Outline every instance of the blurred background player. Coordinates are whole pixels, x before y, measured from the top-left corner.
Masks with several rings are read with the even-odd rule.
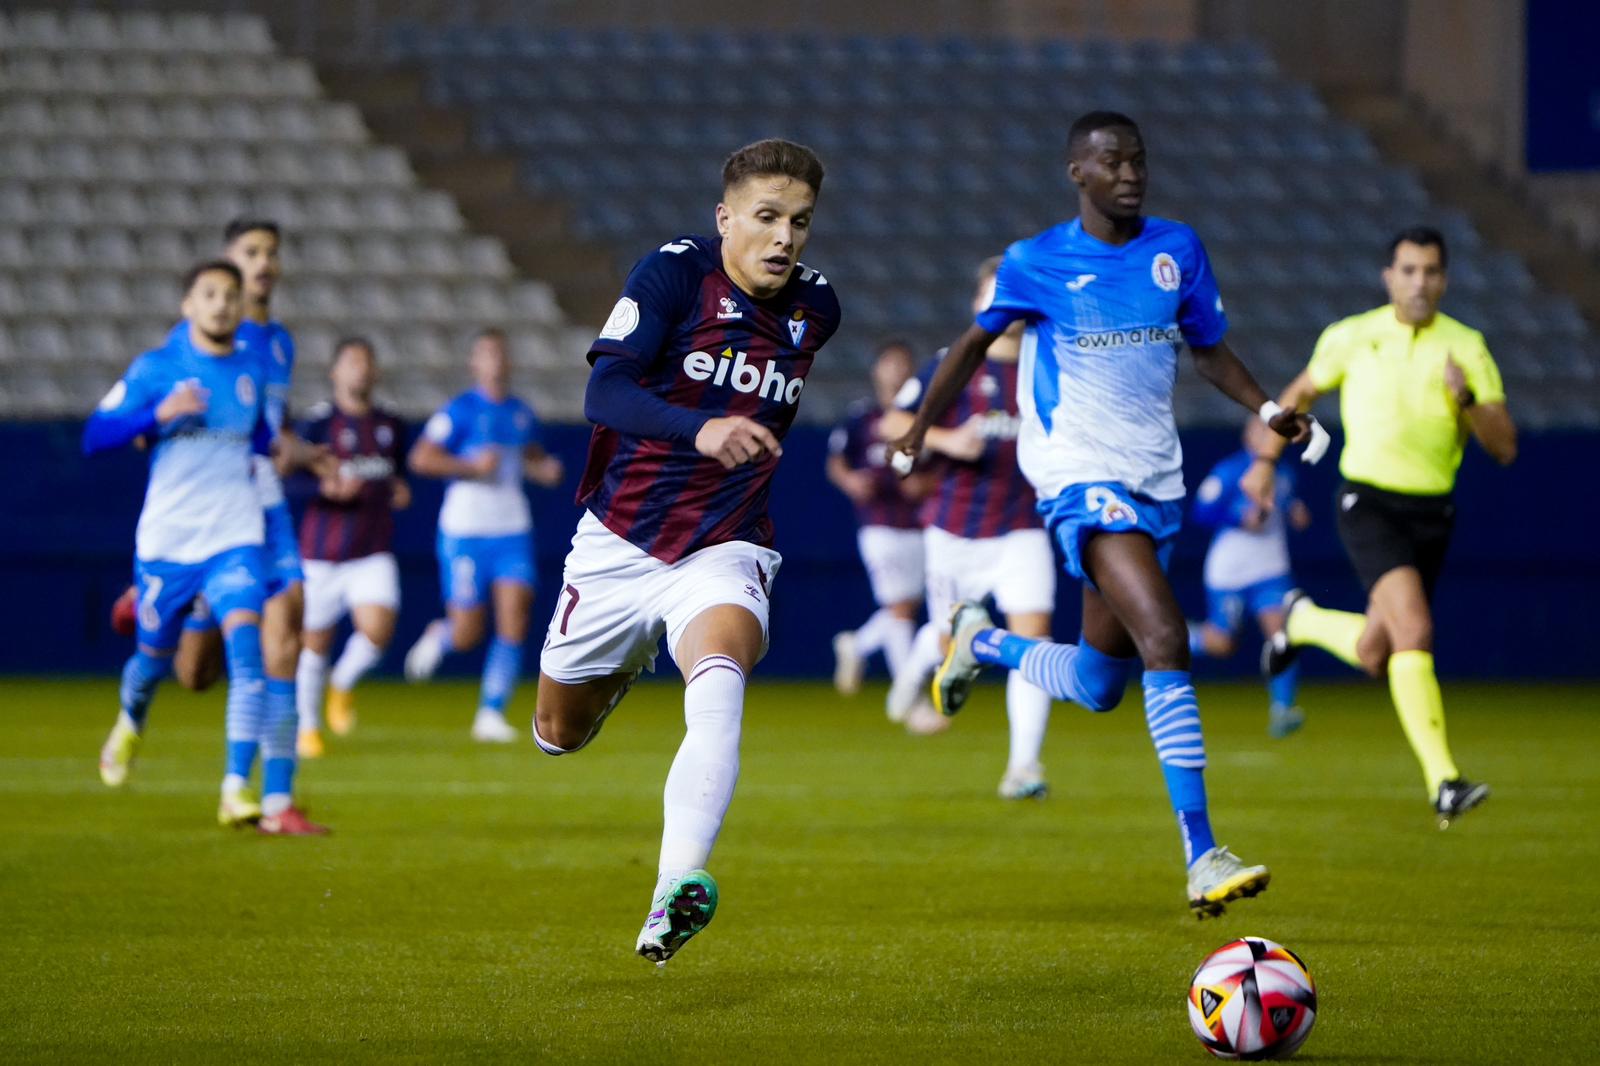
[[[492,602],[494,634],[483,670],[479,704],[470,733],[475,741],[490,743],[514,743],[519,732],[506,721],[505,709],[519,679],[535,586],[532,515],[523,487],[524,479],[546,488],[558,485],[564,476],[562,463],[543,448],[541,425],[531,407],[510,392],[509,342],[501,330],[480,331],[471,344],[468,366],[475,385],[431,417],[409,454],[409,468],[420,476],[450,480],[439,514],[437,546],[446,617],[432,622],[406,655],[405,674],[413,682],[431,678],[446,652],[471,650],[483,641],[489,621],[488,608]]]
[[[833,639],[836,690],[849,695],[859,690],[868,657],[881,650],[892,677],[901,671],[909,654],[924,591],[923,537],[916,499],[925,492],[926,474],[902,480],[888,465],[885,437],[878,429],[886,412],[892,410],[895,396],[914,371],[914,355],[908,343],[894,339],[879,346],[871,371],[874,399],[857,406],[829,436],[826,476],[854,505],[858,525],[857,544],[878,609],[860,628],[838,632]]]
[[[141,436],[154,437],[149,481],[136,535],[137,649],[123,669],[120,715],[100,755],[101,780],[113,788],[126,782],[155,689],[169,673],[180,629],[194,599],[204,594],[222,631],[230,680],[227,707],[227,764],[218,811],[219,823],[228,827],[258,822],[262,832],[291,835],[325,832],[291,805],[274,752],[293,752],[293,726],[272,735],[266,727],[260,625],[270,572],[263,554],[264,522],[249,457],[271,449],[271,433],[265,410],[265,372],[257,352],[235,344],[241,312],[242,275],[232,263],[220,260],[199,264],[185,277],[182,328],[169,336],[164,347],[142,354],[104,399],[84,430],[85,453],[125,446]],[[258,750],[267,756],[263,778],[272,798],[283,801],[268,818],[247,785]]]
[[[1198,705],[1191,679],[1186,624],[1164,571],[1181,521],[1182,455],[1171,404],[1178,352],[1187,342],[1201,377],[1288,436],[1309,435],[1309,418],[1276,408],[1224,340],[1227,322],[1205,250],[1189,226],[1141,214],[1148,172],[1143,137],[1132,120],[1116,112],[1091,112],[1076,120],[1068,134],[1068,175],[1079,190],[1078,217],[1010,246],[1000,266],[991,300],[946,355],[925,391],[913,424],[896,449],[915,457],[929,429],[963,393],[995,340],[1020,319],[1028,324],[1018,390],[1022,419],[1018,457],[1073,576],[1084,580],[1083,636],[1077,645],[1031,639],[996,628],[980,604],[963,603],[952,620],[950,649],[935,678],[934,700],[944,714],[959,711],[983,665],[1018,670],[1052,695],[1101,712],[1119,704],[1137,657],[1143,661],[1146,717],[1184,845],[1189,905],[1198,918],[1219,915],[1230,900],[1257,895],[1271,880],[1266,866],[1245,864],[1213,839],[1204,784],[1205,754]]]
[[[1259,419],[1248,420],[1243,431],[1243,448],[1217,463],[1198,487],[1190,514],[1191,522],[1216,530],[1206,556],[1203,573],[1207,602],[1206,620],[1189,624],[1191,655],[1225,660],[1233,656],[1246,621],[1253,619],[1267,640],[1283,628],[1284,603],[1294,585],[1291,573],[1287,530],[1303,531],[1312,523],[1309,508],[1294,495],[1294,471],[1280,460],[1274,498],[1270,507],[1261,507],[1242,491],[1240,480],[1273,434]],[[1292,666],[1269,680],[1269,735],[1284,738],[1300,728],[1305,717],[1297,702],[1299,668]]]
[[[374,347],[365,337],[349,337],[337,342],[330,371],[332,401],[318,406],[298,429],[301,440],[327,450],[337,468],[319,478],[315,495],[308,501],[300,528],[300,547],[306,573],[304,646],[299,659],[297,682],[299,718],[298,754],[316,758],[324,752],[320,728],[324,686],[327,690],[328,723],[336,735],[348,735],[357,720],[351,690],[381,658],[393,637],[400,600],[399,574],[392,548],[395,512],[410,505],[410,487],[400,474],[404,459],[404,425],[397,416],[376,406],[371,397],[379,375]],[[348,612],[354,628],[330,676],[329,663],[337,624]]]
[[[1010,631],[1028,637],[1049,636],[1056,589],[1056,564],[1050,541],[1038,514],[1034,492],[1018,465],[1018,379],[1023,323],[1018,321],[1000,334],[987,349],[981,367],[924,435],[925,448],[937,456],[938,483],[923,506],[930,629],[920,634],[913,655],[891,690],[890,710],[918,728],[907,698],[924,692],[926,682],[943,657],[955,603],[993,598]],[[1013,670],[1007,677],[1006,701],[1010,740],[1007,767],[997,791],[1005,799],[1044,798],[1048,791],[1040,758],[1050,713],[1050,695]],[[884,426],[892,437],[905,432],[940,362],[935,360],[907,385],[896,400],[900,408]],[[999,256],[979,264],[973,310],[985,308],[992,299]]]
[[[1390,303],[1330,325],[1320,337],[1309,364],[1279,398],[1286,410],[1306,410],[1323,393],[1339,388],[1345,440],[1339,467],[1344,479],[1336,501],[1340,539],[1369,596],[1365,614],[1322,608],[1301,594],[1288,598],[1285,632],[1274,639],[1263,660],[1269,674],[1279,675],[1291,668],[1298,648],[1313,644],[1375,677],[1387,674],[1394,706],[1420,765],[1436,815],[1443,826],[1488,798],[1489,786],[1462,777],[1447,745],[1442,694],[1434,668],[1431,600],[1449,544],[1455,513],[1452,491],[1469,432],[1499,464],[1508,465],[1516,458],[1517,438],[1498,369],[1479,332],[1438,311],[1447,286],[1447,249],[1439,231],[1419,226],[1400,233],[1391,242],[1383,277]],[[1277,448],[1268,441],[1246,477],[1246,487],[1259,501],[1272,495]]]
[[[593,364],[584,410],[595,425],[578,497],[585,508],[564,567],[564,585],[542,654],[534,740],[548,755],[572,754],[589,743],[643,669],[652,669],[662,636],[684,679],[685,735],[665,782],[662,844],[652,905],[636,942],[636,953],[662,965],[711,920],[717,905],[717,884],[705,869],[738,778],[746,679],[767,650],[770,591],[780,565],[767,505],[773,474],[815,355],[839,326],[839,303],[826,277],[801,262],[824,169],[810,149],[783,140],[765,140],[742,147],[725,161],[716,239],[689,235],[670,242],[638,261],[588,357]]]

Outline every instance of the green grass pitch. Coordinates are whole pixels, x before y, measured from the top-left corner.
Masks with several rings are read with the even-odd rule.
[[[983,689],[947,735],[909,738],[882,720],[880,689],[843,701],[822,686],[756,681],[747,709],[742,780],[712,866],[723,891],[717,920],[662,971],[631,954],[653,882],[661,786],[681,731],[676,684],[641,685],[584,754],[550,760],[528,743],[487,751],[468,742],[471,686],[372,684],[360,693],[361,729],[302,772],[307,805],[337,830],[329,839],[274,840],[213,825],[221,752],[221,698],[163,689],[133,783],[117,794],[99,785],[93,762],[116,700],[113,682],[0,682],[0,915],[0,1059],[9,1062],[931,1062],[1208,1062],[1184,1015],[1186,981],[1204,953],[1241,934],[1264,934],[1300,952],[1319,983],[1321,1016],[1300,1057],[1309,1062],[1594,1062],[1600,1055],[1600,832],[1596,826],[1600,700],[1593,686],[1446,684],[1452,741],[1468,772],[1493,783],[1493,799],[1446,833],[1433,826],[1414,763],[1379,683],[1307,687],[1308,728],[1285,742],[1269,741],[1259,687],[1201,682],[1217,837],[1275,872],[1269,892],[1198,924],[1185,907],[1179,845],[1135,692],[1108,716],[1058,705],[1046,751],[1051,799],[1011,805],[994,798],[1005,746],[999,687]]]

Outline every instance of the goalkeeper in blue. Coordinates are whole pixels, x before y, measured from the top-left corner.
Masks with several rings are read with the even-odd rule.
[[[83,432],[86,455],[128,445],[140,438],[153,439],[149,481],[136,532],[135,565],[137,648],[122,672],[119,718],[101,753],[100,772],[105,784],[119,787],[127,778],[155,689],[173,671],[173,653],[192,604],[202,596],[221,625],[229,682],[226,714],[227,754],[218,818],[225,827],[262,823],[262,807],[249,792],[249,777],[258,753],[263,761],[264,796],[282,802],[280,813],[262,826],[263,831],[296,835],[321,831],[287,802],[292,794],[295,728],[294,713],[269,721],[260,629],[263,605],[272,590],[264,550],[265,526],[252,471],[252,456],[269,454],[273,438],[265,415],[267,370],[258,352],[236,342],[242,307],[243,275],[230,261],[218,260],[196,265],[185,278],[181,323],[160,348],[141,354],[100,403]]]
[[[1289,556],[1288,530],[1303,531],[1312,523],[1309,508],[1295,494],[1295,475],[1287,463],[1280,463],[1271,506],[1262,507],[1246,493],[1240,481],[1272,434],[1266,426],[1253,417],[1244,429],[1243,447],[1216,464],[1199,486],[1189,515],[1192,522],[1215,530],[1204,564],[1203,576],[1207,600],[1206,619],[1189,625],[1191,654],[1195,657],[1232,658],[1246,624],[1253,620],[1268,643],[1285,626],[1285,604],[1294,589]],[[1295,662],[1275,676],[1268,675],[1269,710],[1268,733],[1278,740],[1299,730],[1305,718],[1297,703],[1299,668]]]
[[[1128,680],[1142,660],[1146,718],[1184,843],[1189,904],[1198,918],[1220,915],[1229,901],[1261,893],[1271,878],[1266,866],[1246,864],[1213,839],[1204,783],[1206,756],[1190,665],[1187,625],[1165,573],[1182,514],[1181,450],[1171,405],[1179,351],[1187,343],[1198,371],[1210,384],[1260,416],[1278,435],[1297,440],[1313,436],[1310,418],[1277,409],[1223,339],[1228,325],[1205,251],[1189,226],[1141,214],[1147,175],[1144,143],[1135,122],[1115,112],[1092,112],[1075,121],[1068,135],[1068,174],[1079,190],[1079,217],[1010,246],[998,271],[994,297],[939,364],[909,431],[892,446],[909,457],[919,454],[925,435],[982,363],[988,346],[1018,319],[1026,322],[1018,381],[1020,467],[1037,492],[1037,506],[1073,577],[1083,579],[1083,631],[1077,645],[1023,637],[998,629],[978,603],[957,604],[952,617],[952,642],[932,684],[935,706],[947,715],[958,711],[985,665],[1015,670],[1056,699],[1071,700],[1093,711],[1108,711],[1119,703]]]

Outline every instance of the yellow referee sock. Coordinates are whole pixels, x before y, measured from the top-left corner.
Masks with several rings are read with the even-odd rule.
[[[1388,661],[1388,673],[1392,698],[1401,724],[1422,768],[1430,797],[1436,793],[1441,782],[1459,777],[1446,740],[1442,694],[1436,677],[1432,653],[1420,650],[1395,652]]]
[[[1365,614],[1328,609],[1318,606],[1308,600],[1301,600],[1290,614],[1287,629],[1288,640],[1294,645],[1313,645],[1324,649],[1354,668],[1361,669],[1361,664],[1357,655],[1357,645],[1366,625]]]

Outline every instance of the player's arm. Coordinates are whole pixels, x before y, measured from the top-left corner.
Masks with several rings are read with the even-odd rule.
[[[546,451],[542,444],[532,440],[524,446],[523,457],[524,478],[544,488],[554,488],[560,484],[564,476],[564,466],[560,459]]]
[[[983,362],[988,349],[1005,329],[991,330],[981,323],[974,323],[949,348],[933,374],[908,427],[895,439],[890,442],[890,450],[903,458],[895,458],[896,467],[902,474],[909,473],[912,463],[929,442],[929,432],[960,395]]]
[[[182,417],[204,414],[208,406],[208,391],[191,379],[178,382],[162,395],[160,385],[136,363],[103,399],[87,421],[81,443],[85,455],[123,447]]]
[[[470,458],[463,458],[454,453],[461,445],[464,429],[458,424],[464,420],[454,416],[449,407],[431,417],[409,453],[407,463],[410,470],[420,476],[441,479],[479,480],[491,477],[498,467],[499,457],[495,449],[484,449]]]
[[[1303,443],[1310,438],[1313,422],[1306,413],[1278,402],[1274,411],[1272,402],[1251,373],[1226,342],[1220,339],[1213,344],[1191,346],[1195,365],[1201,376],[1221,392],[1254,413],[1259,413],[1280,439],[1271,445],[1281,454],[1283,442]]]
[[[1273,436],[1262,441],[1259,452],[1241,478],[1240,485],[1246,496],[1262,509],[1270,509],[1274,504],[1277,463],[1288,442],[1283,436]],[[1305,415],[1323,391],[1318,385],[1312,367],[1307,367],[1288,385],[1275,403],[1285,412]],[[1327,432],[1317,425],[1317,431],[1325,442]],[[1307,447],[1307,455],[1311,455],[1311,446]]]
[[[1486,352],[1482,352],[1473,368],[1476,387],[1463,366],[1456,361],[1453,353],[1447,355],[1444,376],[1446,386],[1472,434],[1496,462],[1504,466],[1513,463],[1517,454],[1517,431],[1505,403],[1499,376]]]

